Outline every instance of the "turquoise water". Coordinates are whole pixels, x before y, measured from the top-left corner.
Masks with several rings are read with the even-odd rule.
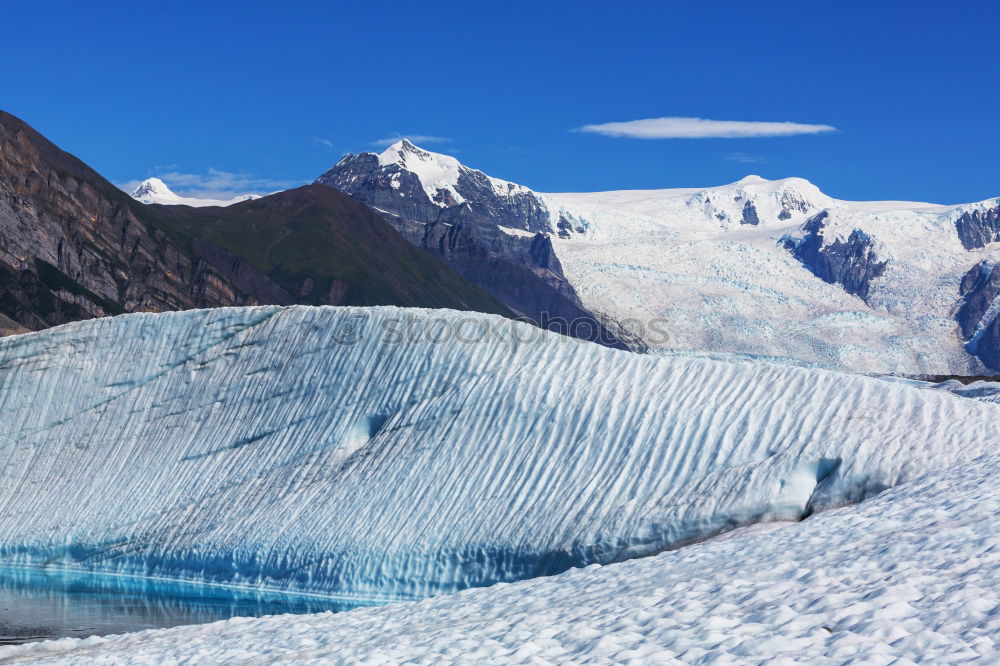
[[[339,612],[363,605],[322,598],[191,584],[141,578],[58,571],[36,568],[0,567],[0,645],[66,637],[82,637],[211,622],[238,616],[256,616],[289,613]]]

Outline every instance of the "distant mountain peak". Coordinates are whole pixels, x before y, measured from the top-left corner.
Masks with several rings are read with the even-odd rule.
[[[378,155],[379,166],[398,165],[411,171],[440,180],[444,178],[453,183],[457,178],[459,170],[463,165],[455,158],[451,156],[426,150],[421,148],[404,138],[391,145]]]
[[[131,194],[133,198],[141,200],[145,198],[172,199],[180,199],[161,179],[153,177],[145,179],[139,185]]]
[[[212,206],[226,206],[241,202],[260,198],[260,195],[246,193],[237,195],[229,199],[208,199],[193,197],[185,197],[174,193],[163,180],[155,177],[144,179],[130,194],[134,199],[147,204],[176,205],[186,205],[195,207]]]

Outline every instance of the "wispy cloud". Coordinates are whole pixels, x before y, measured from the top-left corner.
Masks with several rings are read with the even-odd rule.
[[[588,125],[579,128],[575,131],[603,134],[607,136],[643,139],[696,138],[726,138],[771,137],[821,133],[835,131],[835,127],[823,124],[808,124],[792,122],[774,122],[714,120],[690,117],[664,117]]]
[[[325,138],[319,137],[313,137],[312,140],[313,144],[319,146],[324,147],[330,150],[333,150],[335,146],[331,140]]]
[[[768,162],[765,157],[739,152],[734,152],[725,156],[726,160],[744,163],[764,164]]]
[[[188,197],[215,199],[228,199],[238,195],[250,193],[264,195],[272,192],[302,185],[301,181],[257,177],[250,174],[229,172],[212,168],[208,168],[205,174],[196,174],[173,171],[167,172],[155,172],[151,174],[161,179],[177,194]],[[122,189],[128,192],[134,191],[141,181],[132,180],[116,184]]]
[[[414,134],[401,134],[395,133],[372,142],[372,145],[386,147],[403,139],[407,139],[411,142],[418,145],[422,144],[447,143],[451,142],[451,138],[430,135]]]

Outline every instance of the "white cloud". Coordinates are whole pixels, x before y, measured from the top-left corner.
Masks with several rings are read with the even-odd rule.
[[[788,136],[802,134],[812,134],[835,131],[835,127],[823,124],[809,124],[790,122],[728,121],[687,117],[664,117],[581,126],[577,131],[602,134],[608,136],[647,139],[688,138],[734,138]]]
[[[372,142],[372,145],[386,147],[395,143],[404,138],[415,144],[447,143],[451,142],[451,138],[430,135],[410,134],[401,134],[395,133],[393,134]]]
[[[116,182],[115,185],[120,189],[125,192],[130,194],[138,188],[142,181],[133,179],[134,180],[130,180],[122,182]]]
[[[725,156],[726,160],[744,163],[752,163],[763,164],[768,162],[764,157],[740,152],[734,152]]]
[[[312,141],[316,145],[324,147],[333,151],[334,147],[334,143],[330,140],[325,138],[319,137],[313,137]]]
[[[229,199],[239,195],[250,193],[264,195],[280,190],[303,185],[300,181],[256,177],[250,174],[230,172],[209,168],[206,174],[197,174],[178,172],[154,172],[155,177],[160,178],[176,194],[187,197],[215,199]],[[126,192],[132,192],[140,183],[139,179],[116,184]]]

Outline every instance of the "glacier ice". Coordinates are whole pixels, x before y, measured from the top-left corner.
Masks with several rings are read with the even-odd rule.
[[[615,321],[666,321],[672,335],[666,342],[635,330],[656,350],[696,350],[772,357],[864,373],[980,375],[986,371],[978,359],[968,354],[954,317],[962,278],[977,262],[997,254],[995,245],[976,252],[966,251],[955,229],[956,220],[966,213],[996,208],[998,199],[953,207],[909,202],[855,202],[830,199],[808,181],[794,178],[695,190],[655,190],[543,195],[552,207],[575,219],[586,220],[587,233],[566,239],[553,236],[553,247],[565,274],[588,310]],[[856,236],[871,241],[871,261],[882,272],[863,287],[864,300],[840,284],[827,284],[787,249],[807,235],[807,219],[824,210],[823,232],[812,239],[825,251]],[[753,203],[760,224],[741,224],[743,207]]]
[[[0,648],[0,660],[46,664],[227,663],[478,663],[638,663],[642,664],[767,663],[843,664],[848,663],[1000,663],[1000,589],[1000,534],[995,517],[1000,510],[1000,456],[987,456],[907,483],[865,503],[824,513],[809,521],[744,528],[701,544],[651,557],[566,572],[561,575],[460,592],[421,602],[354,610],[341,614],[286,615],[257,619],[239,618],[207,625]]]
[[[990,451],[997,440],[997,405],[877,379],[774,364],[644,356],[597,347],[488,315],[390,308],[263,307],[132,315],[89,321],[0,340],[0,461],[0,561],[266,587],[370,599],[409,599],[658,553],[750,522],[789,520],[865,498],[893,485]]]

